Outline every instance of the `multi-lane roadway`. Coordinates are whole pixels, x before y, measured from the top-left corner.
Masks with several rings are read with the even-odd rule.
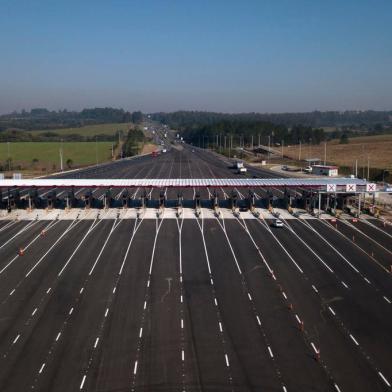
[[[341,219],[336,222],[303,214],[299,219],[281,210],[284,228],[271,227],[273,215],[261,209],[259,218],[243,211],[237,217],[227,210],[217,216],[203,208],[199,217],[189,211],[178,216],[167,208],[160,216],[148,210],[137,218],[135,213],[111,209],[62,212],[59,220],[55,212],[46,212],[37,220],[11,220],[4,215],[0,221],[0,391],[26,391],[385,391],[392,390],[392,228],[374,219]],[[237,176],[224,161],[207,152],[177,147],[155,158],[149,156],[96,167],[68,174],[69,178],[213,178]],[[198,192],[207,200],[213,190],[188,188],[183,191],[184,199],[193,199]],[[152,199],[165,191],[169,199],[176,199],[177,191],[173,189],[149,189]],[[219,189],[217,194],[223,200],[231,190]],[[141,189],[133,189],[131,197],[140,198]],[[103,190],[91,189],[97,199],[103,195]],[[253,171],[254,176],[272,176],[267,172]],[[114,198],[128,190],[117,189]]]

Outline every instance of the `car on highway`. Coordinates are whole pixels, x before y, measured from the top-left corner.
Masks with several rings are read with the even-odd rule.
[[[273,227],[282,227],[284,226],[283,222],[279,219],[275,219],[272,224]]]

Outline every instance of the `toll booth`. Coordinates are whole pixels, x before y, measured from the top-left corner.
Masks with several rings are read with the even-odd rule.
[[[104,194],[103,200],[103,204],[104,208],[110,208],[112,203],[111,189],[107,189]]]
[[[159,208],[161,208],[165,207],[166,197],[166,193],[162,190],[160,191],[159,200]]]
[[[53,190],[48,193],[47,200],[47,208],[50,209],[55,208],[56,206],[57,197],[56,195],[56,191]]]
[[[128,190],[125,190],[122,195],[122,207],[124,208],[128,208],[130,203],[130,199]]]
[[[182,207],[183,205],[183,195],[181,191],[180,190],[177,194],[177,207]]]
[[[87,191],[84,196],[84,200],[85,208],[92,208],[93,206],[93,195],[91,191]]]
[[[66,204],[66,208],[71,208],[77,205],[77,201],[75,197],[74,191],[73,187],[69,192],[68,190],[65,200]]]
[[[234,191],[231,193],[230,200],[230,208],[233,210],[238,207],[238,195],[236,191]]]
[[[211,204],[212,208],[216,208],[219,207],[219,202],[218,195],[215,189],[214,190],[211,196]]]

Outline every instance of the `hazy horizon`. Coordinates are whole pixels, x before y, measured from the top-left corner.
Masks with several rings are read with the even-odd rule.
[[[360,0],[332,1],[325,3],[305,1],[248,1],[240,3],[229,1],[200,2],[182,1],[163,2],[95,1],[56,3],[45,0],[35,3],[7,0],[2,3],[0,17],[0,114],[40,107],[52,110],[80,110],[86,107],[119,107],[132,111],[151,112],[185,110],[197,110],[233,113],[246,112],[275,113],[338,110],[392,110],[392,25],[390,21],[392,2],[385,0],[368,1]]]

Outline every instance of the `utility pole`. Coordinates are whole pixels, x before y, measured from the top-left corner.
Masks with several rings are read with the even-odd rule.
[[[301,161],[301,139],[299,142],[299,161]]]
[[[261,145],[260,140],[261,135],[259,133],[258,136],[258,145],[260,148],[260,143]]]
[[[11,170],[11,165],[10,150],[10,143],[8,140],[7,145],[7,150],[8,166],[10,172]]]
[[[268,137],[268,149],[267,160],[269,164],[270,156],[270,134]]]
[[[324,142],[324,167],[326,164],[327,148],[327,144],[328,143]]]
[[[367,167],[367,179],[369,182],[370,178],[370,159],[368,154]]]
[[[97,136],[95,136],[95,145],[96,149],[95,147],[96,153],[96,164],[98,167],[98,147],[97,140]]]
[[[60,159],[60,170],[63,171],[63,147],[62,142],[63,144],[63,139],[61,139],[60,150],[59,149]]]
[[[358,161],[356,158],[355,165],[355,177],[358,178]]]

